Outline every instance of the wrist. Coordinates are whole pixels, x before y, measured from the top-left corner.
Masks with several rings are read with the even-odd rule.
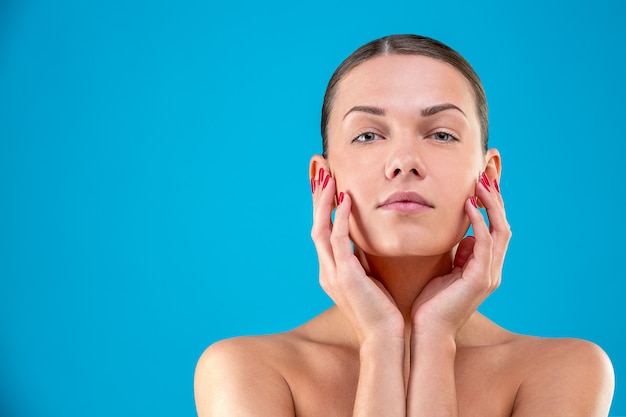
[[[378,337],[370,336],[360,341],[359,353],[362,360],[366,358],[383,358],[388,357],[391,355],[397,354],[404,355],[405,343],[404,337],[399,338],[397,337]]]
[[[444,349],[447,351],[456,351],[456,332],[451,331],[442,327],[436,327],[432,326],[428,327],[423,326],[419,328],[413,327],[411,334],[411,344],[413,348],[418,347],[422,349],[432,346],[436,349]]]
[[[414,316],[411,325],[411,335],[419,338],[436,339],[455,339],[459,329],[454,323],[451,323],[446,320],[434,320],[429,318]]]
[[[364,328],[357,328],[357,335],[360,345],[367,344],[373,347],[381,345],[397,344],[403,346],[405,341],[406,330],[406,325],[401,314],[397,314],[396,316],[390,317],[385,320],[380,320],[371,324]]]

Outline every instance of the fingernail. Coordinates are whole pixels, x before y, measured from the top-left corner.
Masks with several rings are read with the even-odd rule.
[[[341,191],[338,197],[338,204],[339,206],[342,202],[344,198],[344,193],[342,192]]]
[[[316,183],[315,178],[311,178],[311,192],[314,193],[316,188]]]
[[[498,193],[500,193],[500,189],[497,179],[494,178],[493,182],[494,186],[494,187]]]
[[[318,181],[319,179],[320,185],[324,180],[324,174],[325,172],[323,168],[320,168],[319,172],[319,176]]]
[[[490,191],[490,185],[489,180],[485,173],[484,172],[481,174],[480,181],[483,186],[484,186],[487,191]]]
[[[476,198],[475,196],[471,196],[470,199],[471,204],[476,208],[478,208],[478,207],[477,203]]]
[[[326,187],[329,181],[330,177],[330,175],[328,175],[324,180],[322,188],[324,190]]]

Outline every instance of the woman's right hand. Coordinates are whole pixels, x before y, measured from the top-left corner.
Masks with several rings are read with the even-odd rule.
[[[312,236],[318,256],[320,268],[319,280],[322,287],[350,322],[362,346],[366,340],[390,340],[387,338],[404,338],[404,318],[388,292],[380,282],[368,276],[353,251],[349,235],[349,219],[351,211],[351,199],[349,194],[340,193],[337,197],[337,206],[333,225],[331,216],[335,204],[336,184],[330,174],[321,169],[317,178],[311,181],[314,202]]]

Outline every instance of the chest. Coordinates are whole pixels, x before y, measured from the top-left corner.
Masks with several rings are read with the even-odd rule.
[[[302,360],[297,369],[293,369],[288,373],[287,378],[294,398],[297,417],[351,417],[356,394],[359,374],[358,354],[346,352],[321,352]],[[491,417],[510,416],[521,377],[513,357],[505,352],[489,349],[471,349],[460,351],[457,355],[455,366],[455,377],[460,417]]]

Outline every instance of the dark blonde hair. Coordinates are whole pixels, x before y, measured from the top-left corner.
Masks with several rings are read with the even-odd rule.
[[[348,72],[368,60],[378,56],[395,54],[402,55],[419,55],[433,58],[448,63],[457,69],[470,83],[474,92],[476,104],[481,130],[481,145],[485,153],[488,146],[488,107],[485,93],[480,79],[468,61],[457,52],[439,41],[426,37],[409,34],[403,35],[391,35],[370,42],[360,47],[349,56],[337,67],[328,84],[325,94],[322,108],[321,125],[323,156],[327,157],[328,147],[327,126],[338,84]]]

